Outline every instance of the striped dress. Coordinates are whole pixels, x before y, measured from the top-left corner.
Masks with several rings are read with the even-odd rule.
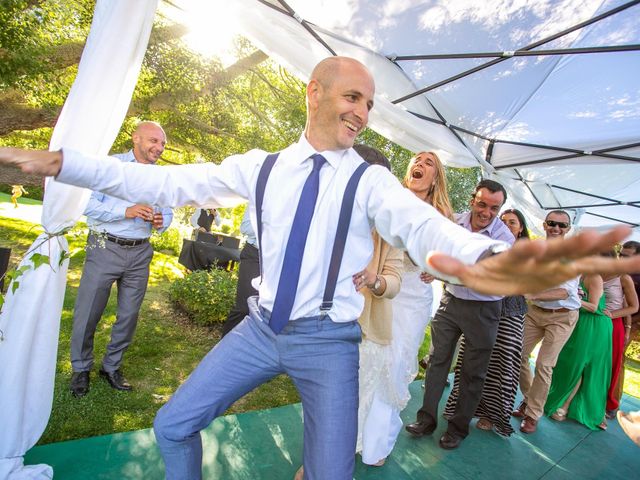
[[[513,409],[519,382],[520,365],[523,346],[524,318],[527,308],[524,297],[516,296],[503,299],[502,311],[498,327],[496,342],[491,354],[482,395],[475,413],[475,417],[488,419],[493,424],[495,432],[502,436],[510,436],[514,431],[510,423],[511,413]],[[454,373],[454,384],[444,411],[445,418],[449,419],[454,415],[459,392],[459,383],[465,348],[465,340],[463,335]]]

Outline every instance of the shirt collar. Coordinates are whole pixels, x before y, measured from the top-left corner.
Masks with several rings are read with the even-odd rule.
[[[326,160],[329,165],[336,169],[338,168],[339,163],[349,150],[350,149],[334,150],[330,150],[318,152],[311,145],[306,138],[304,132],[303,132],[298,143],[298,154],[295,160],[301,163],[305,161],[315,153],[320,153]]]
[[[458,219],[458,224],[470,231],[472,231],[471,222],[471,212],[464,212]],[[497,221],[501,221],[497,215],[489,225],[474,233],[487,234],[485,235],[491,236],[494,232]]]
[[[135,156],[134,155],[133,150],[131,150],[126,153],[125,160],[128,162],[136,162]]]

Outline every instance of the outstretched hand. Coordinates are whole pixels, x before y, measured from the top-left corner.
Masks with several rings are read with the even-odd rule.
[[[62,164],[62,153],[59,151],[54,152],[39,150],[28,150],[6,147],[0,147],[0,164],[14,166],[21,169],[25,173],[43,176],[56,176],[60,171]]]
[[[427,264],[443,274],[457,277],[466,286],[483,294],[510,295],[539,292],[546,289],[556,287],[565,281],[583,274],[620,274],[640,271],[640,256],[620,259],[599,256],[598,253],[610,250],[630,234],[630,228],[621,226],[602,234],[594,231],[587,231],[562,239],[519,241],[509,250],[482,260],[472,265],[466,265],[454,258],[438,252],[432,252],[427,258]]]

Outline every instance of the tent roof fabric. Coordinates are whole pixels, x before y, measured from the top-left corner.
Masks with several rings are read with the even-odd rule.
[[[447,165],[463,167],[481,166],[484,175],[502,182],[510,192],[510,203],[541,223],[545,210],[563,208],[571,210],[579,227],[605,228],[622,223],[634,227],[634,237],[640,238],[640,32],[640,1],[564,0],[541,0],[468,2],[464,0],[379,0],[357,1],[335,0],[236,0],[234,14],[245,35],[277,61],[306,81],[316,62],[333,54],[355,57],[370,68],[376,81],[376,105],[370,118],[370,126],[384,136],[412,151],[435,150]]]

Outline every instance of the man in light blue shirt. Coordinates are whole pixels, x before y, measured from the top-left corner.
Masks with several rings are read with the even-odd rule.
[[[106,349],[100,373],[114,389],[128,391],[131,387],[120,370],[123,356],[133,337],[140,307],[146,291],[150,264],[153,254],[149,239],[153,229],[163,233],[173,220],[171,208],[157,208],[144,204],[134,204],[109,195],[93,191],[85,211],[90,232],[87,243],[86,258],[75,305],[71,343],[71,360],[73,371],[70,388],[73,396],[82,397],[88,393],[93,359],[94,334],[109,298],[112,285],[117,281],[118,295],[118,306],[116,320],[112,328],[110,341]],[[162,128],[154,122],[141,122],[132,135],[133,149],[127,153],[114,155],[123,162],[133,162],[152,165],[159,159],[165,147],[166,137]]]
[[[460,334],[465,334],[466,345],[459,385],[459,395],[454,414],[449,420],[448,428],[439,441],[441,448],[456,449],[469,432],[469,423],[480,400],[492,349],[495,343],[501,310],[501,296],[481,294],[469,288],[458,285],[447,284],[438,310],[431,324],[433,352],[428,363],[423,404],[417,414],[417,420],[405,428],[416,437],[432,433],[437,425],[437,410]],[[455,222],[469,231],[511,244],[515,241],[511,232],[497,216],[507,197],[506,191],[502,185],[492,180],[482,180],[476,187],[471,203],[471,211],[457,216]]]

